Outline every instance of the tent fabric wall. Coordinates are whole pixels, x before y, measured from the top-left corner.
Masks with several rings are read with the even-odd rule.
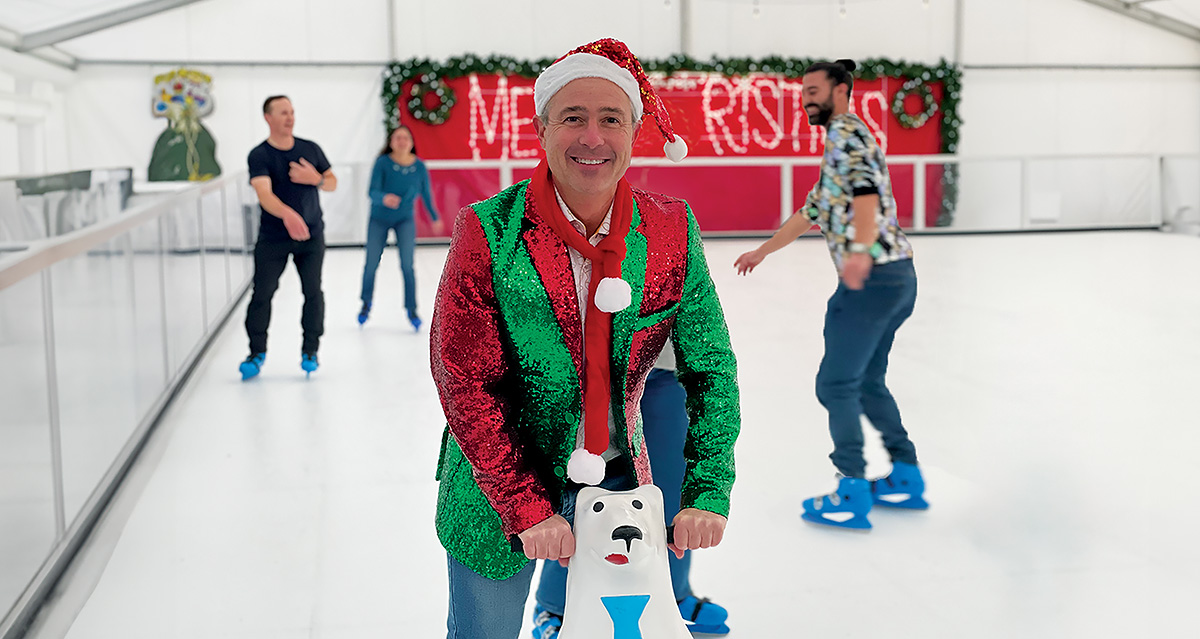
[[[642,56],[664,58],[690,43],[692,56],[883,56],[929,62],[961,54],[964,63],[962,157],[1200,153],[1200,44],[1078,0],[962,0],[962,42],[955,43],[955,0],[908,0],[847,2],[846,17],[839,17],[834,3],[762,3],[756,19],[751,3],[728,0],[691,0],[688,26],[680,28],[680,1],[615,0],[602,10],[576,0],[458,0],[443,2],[388,0],[346,0],[333,12],[320,0],[208,0],[65,42],[60,48],[85,61],[67,85],[55,84],[47,99],[52,106],[38,144],[46,171],[129,165],[143,177],[154,141],[166,124],[149,113],[149,94],[153,77],[183,61],[213,76],[216,111],[204,121],[218,141],[218,160],[226,170],[243,167],[247,151],[267,134],[259,111],[262,99],[273,92],[291,95],[297,109],[297,134],[318,141],[335,163],[370,162],[384,137],[378,100],[381,64],[392,56],[442,59],[469,52],[533,58],[558,55],[579,43],[602,36],[622,37]],[[983,194],[1013,187],[1002,172],[963,183]],[[11,125],[0,122],[0,141],[12,138]],[[14,165],[6,150],[0,153],[0,168]],[[85,60],[110,60],[118,64],[94,64]]]

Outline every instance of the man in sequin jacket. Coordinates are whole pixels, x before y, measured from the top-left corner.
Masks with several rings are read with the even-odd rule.
[[[679,380],[687,390],[690,423],[685,448],[687,466],[675,528],[674,552],[715,546],[723,535],[734,477],[733,448],[740,425],[736,365],[720,303],[709,274],[696,221],[685,201],[632,189],[624,178],[643,111],[654,116],[669,158],[680,159],[687,152],[635,58],[616,40],[602,40],[573,51],[543,72],[535,85],[536,129],[546,156],[533,177],[459,212],[431,326],[431,366],[448,422],[436,474],[440,482],[436,526],[448,555],[450,583],[449,636],[488,639],[517,637],[536,559],[564,561],[575,552],[570,525],[574,495],[584,483],[617,490],[652,483],[639,406],[646,378],[669,337],[673,340]]]

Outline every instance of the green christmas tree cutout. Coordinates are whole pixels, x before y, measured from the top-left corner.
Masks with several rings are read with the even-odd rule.
[[[148,170],[148,180],[153,181],[205,181],[221,174],[216,158],[216,143],[209,131],[200,123],[200,119],[212,112],[211,77],[198,71],[181,68],[156,77],[152,105],[153,116],[168,118],[169,125],[156,142]]]

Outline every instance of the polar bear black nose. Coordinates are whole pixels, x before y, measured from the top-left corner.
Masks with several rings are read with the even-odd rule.
[[[636,539],[640,540],[644,538],[641,530],[634,526],[620,526],[615,529],[612,534],[612,540],[625,540],[627,547],[627,551],[631,548],[632,540]]]

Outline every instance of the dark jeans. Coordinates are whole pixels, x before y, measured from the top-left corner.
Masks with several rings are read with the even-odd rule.
[[[366,260],[362,282],[361,300],[367,304],[372,304],[376,272],[387,243],[389,229],[395,232],[400,264],[404,285],[405,307],[409,314],[415,314],[417,309],[415,272],[413,267],[416,231],[415,218],[410,218],[390,224],[373,218],[369,222],[366,244]]]
[[[912,314],[917,294],[917,280],[911,259],[874,266],[863,290],[855,291],[840,284],[828,303],[824,330],[825,352],[816,380],[816,390],[819,401],[828,409],[830,430],[835,448],[830,457],[839,472],[847,477],[864,478],[865,462],[862,454],[863,440],[860,416],[865,415],[880,433],[892,460],[917,464],[915,448],[902,424],[899,410],[885,383],[889,354],[897,329]]]
[[[303,332],[302,353],[316,353],[323,333],[325,311],[323,293],[321,289],[321,276],[325,247],[323,236],[317,236],[302,242],[290,240],[282,241],[257,241],[254,251],[255,268],[252,295],[247,311],[245,325],[249,339],[250,353],[266,353],[272,300],[290,255],[300,277],[304,299],[301,320]]]

